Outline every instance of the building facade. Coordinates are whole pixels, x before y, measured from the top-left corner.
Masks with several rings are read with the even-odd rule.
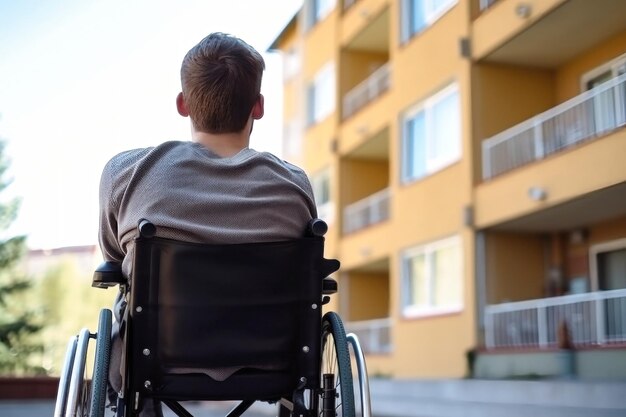
[[[461,377],[468,373],[468,357],[498,358],[480,371],[486,376],[499,366],[510,369],[520,355],[549,352],[572,346],[581,352],[616,349],[626,343],[626,162],[626,32],[626,1],[610,0],[308,0],[271,45],[284,56],[284,158],[304,167],[311,177],[320,215],[330,224],[326,252],[342,261],[339,296],[332,307],[340,312],[349,329],[358,334],[367,352],[370,374],[398,377]],[[589,361],[581,355],[575,358],[579,375],[588,375]],[[523,365],[521,373],[536,371]]]

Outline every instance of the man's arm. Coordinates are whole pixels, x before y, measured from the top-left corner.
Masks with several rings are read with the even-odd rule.
[[[112,176],[112,160],[105,167],[101,176],[99,194],[99,242],[103,257],[105,261],[123,262],[124,254],[120,246],[118,238],[118,205],[114,195],[114,186]]]

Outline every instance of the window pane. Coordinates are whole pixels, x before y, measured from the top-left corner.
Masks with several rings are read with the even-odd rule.
[[[462,280],[461,278],[460,249],[458,245],[451,246],[440,248],[433,253],[434,285],[434,304],[438,307],[449,307],[460,306],[462,303],[461,284]]]
[[[409,23],[409,33],[413,34],[419,31],[424,27],[426,23],[425,4],[426,0],[411,0],[408,5],[410,18]]]
[[[456,1],[457,0],[431,0],[432,2],[432,13],[436,13],[440,11],[452,3]]]
[[[316,98],[315,89],[315,84],[308,86],[306,93],[306,97],[307,107],[306,112],[307,124],[310,125],[316,122],[315,115]]]
[[[426,270],[425,256],[421,254],[407,260],[408,278],[408,304],[416,306],[429,306],[428,282]]]
[[[597,258],[599,285],[601,290],[610,290],[626,288],[626,249],[621,249],[613,251],[598,253]]]
[[[418,178],[426,175],[426,162],[427,158],[426,151],[426,133],[425,114],[422,110],[412,118],[406,121],[406,155],[405,160],[406,167],[405,174],[407,178]]]
[[[330,201],[330,180],[328,171],[324,171],[312,177],[311,181],[314,195],[317,205],[321,205]]]
[[[316,21],[322,20],[324,18],[330,13],[335,6],[335,0],[314,0],[315,17]]]
[[[460,156],[460,122],[459,99],[458,92],[448,95],[438,102],[433,107],[433,138],[429,156],[435,160],[435,163],[446,163]]]
[[[314,121],[319,122],[334,111],[335,103],[335,86],[334,67],[330,64],[320,71],[315,80],[314,85]]]

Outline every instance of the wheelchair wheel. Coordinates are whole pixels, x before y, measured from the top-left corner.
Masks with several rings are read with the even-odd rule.
[[[355,417],[355,404],[350,357],[344,328],[340,318],[335,312],[329,312],[324,317],[322,323],[321,382],[320,396],[318,406],[318,416],[323,417]]]
[[[111,347],[112,312],[108,309],[104,309],[100,312],[98,331],[96,337],[96,349],[90,399],[89,412],[89,417],[104,417],[107,395],[107,385]]]
[[[87,351],[90,337],[90,333],[88,329],[82,329],[78,336],[75,355],[73,360],[71,376],[67,397],[67,403],[64,416],[69,417],[79,416],[80,417],[88,417],[88,410],[85,404],[88,404],[90,394],[85,376]]]
[[[86,329],[82,329],[77,338],[73,340],[71,355],[68,348],[68,359],[72,355],[71,366],[66,365],[71,374],[69,383],[60,385],[55,413],[55,417],[105,417],[105,411],[109,361],[111,344],[111,328],[112,314],[110,310],[103,309],[100,314],[98,330],[98,334],[92,334]],[[96,338],[96,351],[92,379],[87,378],[87,352],[90,338]],[[61,410],[58,414],[57,409]]]
[[[77,337],[73,336],[69,341],[63,366],[61,371],[54,413],[54,417],[64,417],[67,405],[68,395],[74,359],[76,353],[77,341]]]

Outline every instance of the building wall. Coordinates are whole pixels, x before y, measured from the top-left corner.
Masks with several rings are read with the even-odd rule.
[[[485,241],[486,248],[487,304],[495,304],[540,298],[544,296],[546,267],[546,239],[543,235],[499,232],[488,232]]]
[[[353,203],[366,197],[378,191],[385,189],[389,184],[389,164],[385,161],[379,161],[355,159],[347,159],[342,161],[340,178],[342,179],[342,186],[340,190],[342,206]]]
[[[348,311],[344,320],[351,321],[369,320],[389,317],[389,280],[387,274],[373,273],[363,273],[351,272],[349,280]]]

